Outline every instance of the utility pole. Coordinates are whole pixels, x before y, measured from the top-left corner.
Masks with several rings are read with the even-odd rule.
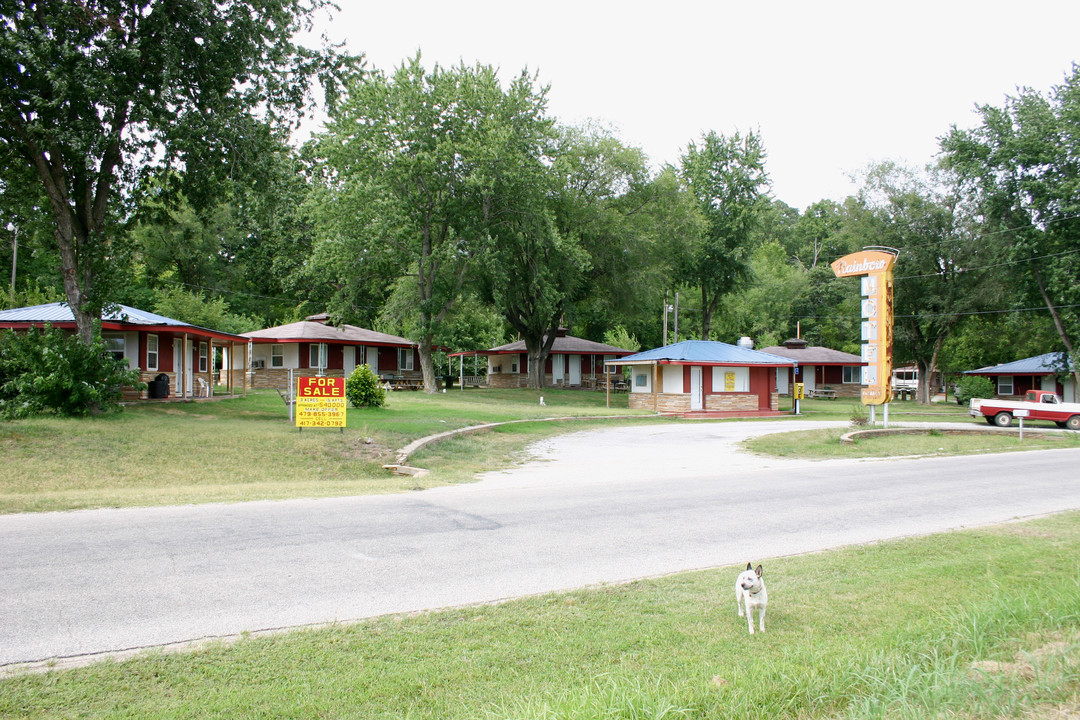
[[[663,345],[668,345],[668,315],[674,308],[674,306],[669,304],[667,292],[665,291],[663,321]]]
[[[12,258],[11,281],[10,289],[12,302],[14,301],[15,293],[17,259],[18,237],[18,227],[13,225],[11,227],[13,234],[13,253]]]
[[[674,342],[679,343],[679,331],[678,327],[679,317],[679,292],[675,292],[674,317]]]

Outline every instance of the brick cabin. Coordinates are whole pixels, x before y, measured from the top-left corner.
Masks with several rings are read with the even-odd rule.
[[[807,395],[815,389],[835,390],[838,397],[861,397],[861,368],[866,365],[860,356],[820,346],[810,346],[804,339],[794,338],[785,341],[783,345],[761,348],[760,352],[779,356],[798,362],[795,368],[777,368],[777,386],[779,394],[787,395],[792,392],[794,383],[801,382]]]
[[[250,386],[254,388],[273,388],[288,390],[290,369],[294,378],[315,376],[346,377],[360,364],[368,364],[375,373],[388,382],[406,382],[416,385],[422,383],[422,373],[416,343],[404,338],[346,324],[330,325],[328,314],[310,316],[302,321],[246,333],[242,336],[251,342]]]
[[[1041,355],[964,372],[965,375],[974,375],[987,377],[995,384],[996,398],[1019,399],[1030,389],[1056,392],[1064,402],[1080,402],[1075,381],[1066,375],[1073,370],[1064,352],[1052,352]]]
[[[778,414],[779,402],[776,383],[778,369],[795,368],[796,361],[747,348],[714,341],[690,340],[623,357],[618,363],[631,369],[629,407],[633,409],[649,409],[665,414]]]
[[[560,328],[545,363],[544,374],[546,387],[595,387],[598,379],[602,380],[604,363],[631,354],[632,351],[568,335],[565,328]],[[525,388],[528,383],[528,356],[524,339],[486,350],[455,353],[451,357],[467,358],[474,356],[486,357],[487,362],[487,385],[492,388]]]

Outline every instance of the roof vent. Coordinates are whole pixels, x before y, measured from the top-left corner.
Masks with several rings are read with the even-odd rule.
[[[738,347],[746,349],[753,349],[754,344],[750,337],[744,336],[739,339],[738,343]]]
[[[793,338],[785,341],[784,346],[789,349],[805,349],[807,346],[807,341],[803,339],[799,338]]]

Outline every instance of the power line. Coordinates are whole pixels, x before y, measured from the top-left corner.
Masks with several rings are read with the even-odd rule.
[[[1042,311],[1080,308],[1080,304],[1068,304],[1070,305],[1046,306],[976,311],[970,311],[946,313],[922,313],[906,315],[894,315],[894,319],[903,319],[933,317],[957,317],[1028,312],[1037,312]],[[799,316],[789,316],[790,319],[839,320],[853,321],[859,319],[852,315],[801,315]]]
[[[977,266],[958,270],[959,273],[963,273],[975,271],[1015,265],[1034,261],[1080,253],[1080,247],[1076,249],[1014,261],[1009,261],[982,266]],[[918,279],[936,277],[942,273],[931,273],[922,275],[897,276],[894,280]]]

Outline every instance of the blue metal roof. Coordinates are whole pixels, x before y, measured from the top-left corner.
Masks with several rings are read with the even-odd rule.
[[[57,323],[74,322],[74,316],[66,302],[46,304],[0,311],[0,322],[23,323]],[[123,305],[119,305],[113,312],[104,314],[102,319],[136,325],[166,325],[182,327],[194,327],[187,323],[146,311]]]
[[[1067,366],[1070,372],[1072,368],[1071,363],[1066,364],[1066,354],[1061,352],[1052,352],[1003,364],[967,371],[963,374],[982,375],[1041,375],[1054,374],[1064,371]]]
[[[760,365],[789,367],[797,366],[797,362],[791,359],[738,346],[716,341],[689,340],[623,357],[618,360],[618,364],[654,362],[666,362],[688,364]]]

